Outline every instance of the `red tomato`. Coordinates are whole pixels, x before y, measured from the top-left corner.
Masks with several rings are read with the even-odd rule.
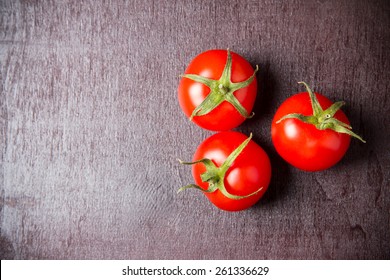
[[[313,118],[314,122],[324,120],[324,122],[331,120],[333,124],[327,128],[321,126],[321,124],[316,125],[309,123],[311,121],[309,116],[314,116],[313,108],[310,96],[307,91],[292,96],[284,101],[277,111],[273,119],[271,128],[272,140],[277,151],[282,158],[292,165],[300,169],[308,171],[317,171],[329,168],[341,160],[345,154],[350,144],[350,134],[364,142],[361,138],[352,132],[348,126],[350,122],[344,113],[338,109],[343,105],[342,101],[337,108],[332,114],[326,113],[327,109],[331,107],[332,102],[322,95],[315,93],[316,100],[318,100],[320,106],[317,115],[323,118]],[[306,122],[293,117],[280,120],[285,116],[291,114],[299,114],[310,121]]]
[[[242,133],[229,131],[230,132],[220,132],[208,138],[201,143],[194,154],[193,161],[197,161],[206,158],[210,160],[216,167],[221,169],[227,161],[228,157],[241,146],[246,140],[249,141],[246,145],[229,166],[225,174],[221,176],[225,190],[230,194],[236,196],[247,196],[246,198],[234,199],[228,197],[219,189],[209,193],[205,192],[206,196],[214,205],[223,210],[230,211],[237,211],[247,209],[256,203],[263,195],[266,191],[270,182],[271,176],[271,166],[270,161],[265,151],[252,140]],[[206,168],[205,164],[197,163],[192,166],[192,172],[195,182],[201,189],[206,190],[210,187],[209,182],[204,182],[202,176],[205,176]]]
[[[178,91],[178,95],[179,103],[184,113],[195,123],[199,126],[208,130],[219,131],[229,130],[238,126],[247,118],[251,117],[252,107],[253,109],[257,91],[257,83],[255,75],[258,68],[254,71],[250,64],[242,57],[236,53],[224,50],[210,50],[200,54],[192,60],[185,72],[179,84]]]

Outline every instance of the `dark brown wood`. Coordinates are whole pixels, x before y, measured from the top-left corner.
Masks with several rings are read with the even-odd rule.
[[[0,131],[1,135],[0,150],[0,258],[5,259],[390,259],[390,163],[389,140],[390,8],[389,1],[158,1],[34,1],[0,0]],[[261,67],[258,76],[260,84],[255,110],[256,115],[236,130],[254,134],[254,139],[269,153],[273,167],[273,179],[267,194],[256,206],[244,212],[229,213],[216,210],[201,193],[194,191],[176,194],[178,187],[192,182],[190,168],[177,163],[176,158],[190,159],[198,144],[212,133],[201,129],[189,122],[179,108],[176,95],[179,76],[194,56],[208,49],[229,47]],[[355,130],[367,140],[367,145],[353,139],[346,157],[335,167],[323,172],[313,173],[302,172],[288,165],[276,154],[270,139],[270,125],[273,114],[284,98],[304,89],[296,84],[302,79],[333,100],[344,100],[348,104],[344,109]]]

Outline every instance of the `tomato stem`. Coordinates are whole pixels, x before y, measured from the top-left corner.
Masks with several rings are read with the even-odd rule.
[[[228,93],[229,90],[222,84],[219,84],[218,88],[219,88],[220,93],[224,95]]]
[[[226,159],[222,165],[218,167],[209,159],[205,158],[192,162],[184,162],[179,160],[180,163],[186,165],[191,165],[201,163],[205,165],[206,171],[200,176],[203,182],[207,182],[209,185],[206,190],[195,184],[191,184],[181,187],[178,191],[178,193],[182,191],[190,188],[194,188],[200,190],[204,192],[211,193],[218,190],[225,196],[231,199],[237,200],[245,198],[252,196],[261,191],[263,187],[261,187],[256,191],[250,194],[243,196],[234,195],[229,193],[225,188],[224,181],[226,173],[230,167],[236,159],[242,152],[248,144],[252,137],[252,132],[249,137],[236,148]]]
[[[349,135],[358,139],[364,143],[367,143],[361,137],[353,132],[351,126],[334,118],[334,116],[346,102],[341,101],[336,102],[329,107],[325,111],[321,106],[316,96],[305,82],[298,82],[298,84],[302,84],[305,86],[310,98],[311,103],[313,112],[313,115],[307,116],[297,113],[292,113],[284,116],[276,122],[277,124],[281,122],[286,119],[297,119],[305,123],[314,125],[317,129],[321,130],[330,129],[340,133],[344,133]]]
[[[224,101],[226,101],[233,105],[236,110],[245,118],[249,118],[253,117],[253,113],[249,114],[246,110],[233,94],[236,91],[242,88],[249,86],[253,81],[258,70],[258,66],[257,64],[253,74],[246,80],[242,82],[234,83],[231,81],[232,67],[232,60],[231,53],[229,49],[227,49],[227,60],[220,78],[217,80],[210,79],[199,75],[191,74],[185,74],[181,76],[183,77],[205,85],[210,88],[210,92],[200,105],[198,105],[193,111],[190,117],[191,121],[194,116],[202,116],[207,114],[213,110],[218,106]]]

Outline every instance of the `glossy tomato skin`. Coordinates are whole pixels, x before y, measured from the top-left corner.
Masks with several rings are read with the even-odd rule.
[[[238,211],[246,209],[253,205],[263,196],[267,189],[271,179],[271,165],[268,156],[264,150],[252,140],[251,140],[227,171],[224,182],[226,190],[233,195],[238,195],[242,196],[250,194],[256,191],[261,187],[264,188],[254,195],[244,199],[234,200],[226,197],[218,190],[212,193],[205,193],[206,196],[214,205],[223,210],[230,211]],[[243,142],[249,137],[239,132],[228,131],[230,132],[220,132],[208,138],[200,144],[195,153],[193,159],[194,161],[204,158],[211,159],[217,167],[220,167],[229,155]],[[192,173],[196,184],[204,189],[208,189],[208,183],[203,183],[200,177],[206,170],[203,164],[195,164],[192,168]]]
[[[330,168],[342,159],[348,149],[350,142],[350,136],[346,134],[336,132],[330,129],[322,130],[317,129],[314,125],[305,123],[297,119],[286,119],[278,124],[276,122],[286,115],[292,113],[300,113],[304,115],[312,115],[313,112],[309,96],[307,92],[303,92],[292,96],[284,101],[277,111],[273,119],[271,130],[273,144],[281,157],[293,166],[306,171],[318,171]],[[315,92],[315,94],[321,106],[325,111],[332,103],[329,99]],[[345,114],[340,109],[333,117],[347,124],[350,123]]]
[[[212,111],[206,115],[193,117],[193,122],[205,129],[215,131],[225,131],[236,127],[246,120],[230,103],[224,101]],[[200,54],[193,59],[185,71],[185,74],[194,74],[216,80],[220,78],[227,60],[227,50],[210,50]],[[182,78],[179,84],[178,91],[178,97],[180,106],[187,117],[190,117],[193,111],[206,97],[210,91],[208,87],[198,82],[193,81],[187,78]],[[232,61],[232,69],[231,82],[241,82],[247,80],[254,72],[252,66],[241,56],[231,51]],[[250,85],[234,92],[234,95],[250,115],[253,108],[257,92],[257,82],[255,78]]]

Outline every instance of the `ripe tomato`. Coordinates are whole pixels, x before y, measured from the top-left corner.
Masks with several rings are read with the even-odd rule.
[[[313,93],[307,85],[302,82],[306,87],[308,92],[302,92],[294,95],[284,101],[277,111],[273,119],[271,128],[272,140],[277,151],[282,158],[292,165],[300,169],[308,171],[317,171],[329,168],[341,160],[350,145],[350,136],[355,137],[364,142],[364,140],[350,130],[349,121],[345,114],[339,109],[345,102],[337,102],[333,104],[330,100],[318,93]]]
[[[193,59],[187,68],[179,84],[178,91],[178,95],[179,103],[184,113],[195,123],[199,126],[208,130],[219,131],[229,130],[238,126],[247,118],[252,116],[251,111],[254,105],[257,91],[257,83],[255,75],[258,69],[254,70],[251,66],[244,58],[237,54],[228,50],[210,50],[200,54]]]
[[[198,147],[194,155],[193,162],[183,164],[193,164],[192,173],[196,184],[191,184],[180,189],[179,191],[188,188],[197,188],[203,190],[208,199],[216,206],[222,210],[231,211],[237,211],[247,209],[256,203],[263,195],[267,189],[271,178],[271,166],[270,161],[265,151],[251,139],[252,135],[249,138],[242,133],[229,131],[230,132],[220,132],[204,140]]]

